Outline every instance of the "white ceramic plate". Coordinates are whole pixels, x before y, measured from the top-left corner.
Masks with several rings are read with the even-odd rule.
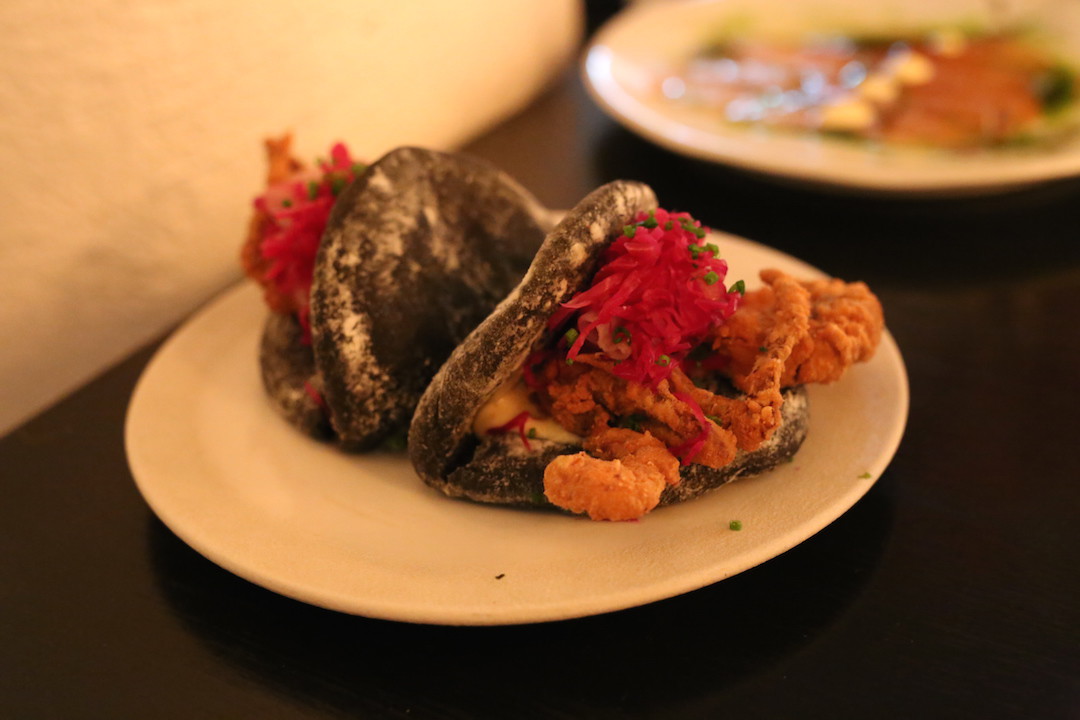
[[[884,471],[900,441],[908,410],[908,388],[903,362],[893,339],[887,333],[873,362],[855,367],[841,383],[811,389],[812,414],[809,436],[794,462],[768,475],[734,483],[692,502],[659,509],[637,523],[601,523],[551,512],[508,509],[448,499],[421,484],[404,457],[385,454],[350,456],[300,435],[276,415],[264,395],[257,371],[257,348],[265,313],[258,290],[246,283],[222,296],[187,322],[157,353],[137,385],[127,417],[126,440],[130,467],[145,500],[171,530],[206,557],[238,575],[277,592],[319,606],[365,616],[423,623],[487,625],[536,622],[583,616],[639,605],[699,588],[759,564],[812,536],[851,507]],[[760,245],[722,235],[719,244],[732,269],[728,279],[745,278],[750,286],[760,267],[778,267],[806,277],[820,273],[803,263]],[[742,522],[742,531],[728,529],[732,519]]]
[[[962,154],[879,147],[817,136],[788,134],[726,125],[712,112],[704,113],[664,100],[653,91],[656,75],[663,76],[673,64],[691,55],[718,26],[736,26],[748,33],[788,35],[812,32],[874,32],[949,26],[1009,27],[1019,23],[1038,29],[1048,44],[1074,66],[1080,67],[1080,3],[1060,0],[948,0],[885,0],[878,2],[859,0],[676,0],[668,2],[639,2],[610,20],[596,35],[584,55],[583,68],[586,83],[599,105],[626,127],[661,146],[689,156],[801,181],[884,192],[927,193],[965,193],[995,191],[1080,173],[1080,136],[1055,146]]]

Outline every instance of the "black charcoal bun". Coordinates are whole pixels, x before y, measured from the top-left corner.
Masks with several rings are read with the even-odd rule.
[[[601,252],[639,212],[656,209],[656,196],[647,185],[629,181],[615,181],[593,191],[564,217],[548,236],[534,258],[527,274],[515,290],[461,343],[438,372],[419,402],[409,432],[409,454],[417,472],[427,483],[452,495],[459,494],[452,485],[452,474],[472,460],[477,444],[471,428],[477,411],[496,389],[522,366],[527,355],[540,342],[552,314],[590,280],[597,267]]]
[[[580,445],[530,439],[531,451],[526,451],[520,438],[514,433],[478,437],[471,431],[475,415],[496,389],[520,369],[529,353],[546,339],[547,322],[558,306],[586,286],[595,272],[602,251],[639,212],[655,209],[657,200],[650,188],[637,182],[619,181],[598,188],[566,215],[545,240],[522,283],[457,348],[436,375],[419,402],[409,430],[408,445],[410,459],[424,482],[450,496],[490,503],[514,505],[548,505],[543,493],[543,470],[555,456],[582,451]],[[809,409],[804,389],[786,389],[782,424],[767,443],[754,453],[739,452],[734,462],[719,470],[697,465],[683,466],[681,483],[664,491],[661,505],[688,499],[736,478],[764,472],[791,458],[806,436]]]
[[[303,341],[303,329],[293,314],[270,313],[265,323],[259,349],[259,365],[264,388],[275,410],[291,424],[302,432],[317,439],[328,440],[334,436],[326,413],[318,400],[321,384],[315,368],[314,358],[310,345]]]
[[[399,148],[379,159],[343,191],[336,201],[318,251],[312,286],[311,317],[313,362],[334,434],[345,449],[365,450],[406,429],[413,410],[429,380],[458,343],[516,286],[551,226],[551,213],[509,176],[477,158],[416,148]],[[293,415],[307,427],[309,407]]]

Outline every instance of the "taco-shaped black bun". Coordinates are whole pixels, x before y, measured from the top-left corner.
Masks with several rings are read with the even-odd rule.
[[[545,342],[549,318],[559,306],[589,284],[603,250],[638,213],[656,208],[656,199],[651,189],[641,183],[618,181],[598,188],[577,205],[547,237],[521,284],[457,348],[436,375],[419,402],[409,430],[408,449],[412,464],[425,483],[449,496],[489,503],[526,506],[548,506],[543,485],[544,468],[556,456],[581,452],[581,445],[531,438],[529,451],[515,432],[476,437],[472,425],[479,409],[505,381],[520,370],[529,353]],[[792,458],[807,434],[809,408],[805,389],[798,387],[784,390],[783,422],[769,440],[754,452],[739,451],[733,462],[719,469],[692,464],[680,468],[680,484],[668,487],[661,497],[661,505],[687,500],[739,477],[761,474]]]
[[[527,356],[543,336],[552,313],[585,285],[596,271],[601,251],[638,212],[655,209],[658,201],[647,185],[630,181],[614,181],[593,191],[566,215],[545,239],[520,285],[460,344],[436,375],[418,404],[409,432],[409,455],[419,475],[428,483],[450,494],[458,494],[448,484],[451,473],[470,462],[477,445],[471,427],[477,410],[509,376],[520,369]]]
[[[271,402],[279,414],[300,431],[317,439],[328,440],[334,436],[319,394],[321,382],[315,369],[314,357],[310,345],[303,342],[303,331],[299,322],[293,314],[269,313],[260,341],[259,362],[262,381]]]
[[[311,346],[322,399],[338,442],[348,450],[372,448],[395,433],[404,433],[422,391],[452,350],[518,283],[551,226],[550,213],[509,175],[476,158],[416,148],[401,148],[384,155],[344,189],[334,205],[317,254],[311,294]],[[308,427],[310,406],[292,416]],[[304,370],[298,365],[289,377],[299,378]]]

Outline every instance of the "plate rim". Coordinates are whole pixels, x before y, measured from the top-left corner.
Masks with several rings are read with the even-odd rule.
[[[614,77],[613,65],[617,54],[610,46],[613,35],[617,39],[643,17],[659,13],[678,13],[694,7],[730,4],[731,0],[668,0],[662,3],[648,2],[630,6],[608,19],[584,46],[577,70],[590,97],[609,117],[646,140],[683,156],[806,184],[819,184],[831,188],[899,195],[985,194],[1008,191],[1035,184],[1059,180],[1080,174],[1080,140],[1072,139],[1066,152],[1049,152],[1023,157],[987,156],[971,159],[892,148],[880,155],[811,134],[805,136],[770,133],[752,128],[713,132],[693,127],[648,104],[628,90]],[[771,148],[779,144],[823,154],[875,159],[881,165],[868,167],[853,164],[840,168],[805,162],[796,162],[755,150],[757,143]],[[912,157],[918,154],[929,157],[928,170],[912,174],[904,164],[891,160],[889,156]],[[782,4],[792,0],[772,0]],[[827,4],[839,0],[820,0]]]

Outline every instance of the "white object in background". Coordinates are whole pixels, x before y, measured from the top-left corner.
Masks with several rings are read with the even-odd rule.
[[[590,93],[603,110],[635,133],[663,147],[688,156],[833,189],[929,195],[990,193],[1016,189],[1030,183],[1080,175],[1080,135],[1074,132],[1027,148],[962,154],[903,147],[885,147],[806,134],[777,132],[725,123],[718,109],[671,102],[654,88],[659,84],[669,97],[678,97],[683,89],[673,74],[682,62],[703,47],[719,30],[736,26],[742,34],[784,38],[841,32],[857,37],[921,32],[928,28],[1024,28],[1037,31],[1046,48],[1076,68],[1080,65],[1080,3],[1069,0],[948,0],[814,0],[681,0],[638,3],[611,19],[592,37],[581,67]],[[855,128],[867,122],[869,106],[854,104],[834,109],[834,127]],[[924,80],[928,69],[909,57],[907,66],[898,68],[908,81]]]
[[[264,177],[263,137],[294,130],[300,155],[313,160],[338,139],[347,142],[355,157],[372,159],[400,143],[447,149],[459,145],[524,106],[576,52],[583,31],[580,0],[413,0],[334,0],[315,4],[201,0],[131,2],[112,0],[66,3],[55,0],[8,0],[0,6],[0,281],[4,294],[0,309],[0,435],[167,328],[238,276],[238,253],[251,205]]]

